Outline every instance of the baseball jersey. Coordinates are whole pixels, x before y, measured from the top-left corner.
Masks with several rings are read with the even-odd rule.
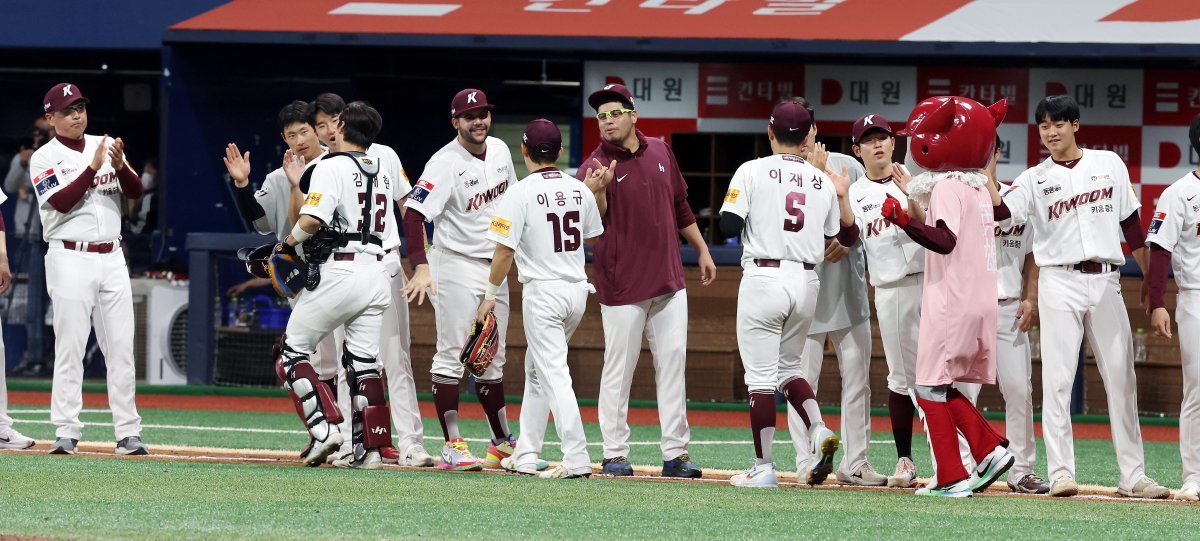
[[[392,173],[381,167],[375,179],[371,197],[367,198],[367,177],[353,160],[342,155],[317,162],[311,177],[308,194],[299,213],[312,216],[335,228],[348,234],[361,231],[365,228],[369,234],[382,240],[394,235],[397,227],[393,209],[396,191],[400,185],[391,177]],[[334,250],[340,252],[354,252],[383,255],[384,247],[370,243],[351,242],[345,247]],[[362,156],[358,158],[367,168],[379,163],[379,159],[372,156]],[[367,223],[363,223],[363,205],[368,206]]]
[[[273,233],[280,242],[285,240],[294,226],[289,217],[289,209],[291,193],[291,185],[282,167],[279,167],[267,174],[260,187],[254,194],[255,199],[264,211],[265,215],[254,222],[254,226],[257,232],[265,235]],[[313,166],[328,153],[323,151],[322,154],[309,163],[309,167]]]
[[[418,211],[434,224],[432,244],[470,257],[487,259],[493,255],[493,244],[484,237],[490,226],[495,204],[517,180],[509,149],[500,139],[489,136],[486,140],[486,155],[481,159],[471,154],[457,140],[452,140],[431,157],[415,186],[409,194],[405,206]]]
[[[775,259],[816,264],[824,258],[825,238],[835,236],[840,228],[836,191],[830,178],[798,156],[791,154],[776,154],[746,162],[739,167],[729,184],[721,210],[744,218],[742,266],[746,268],[754,267],[753,259]]]
[[[866,283],[866,273],[863,243],[859,242],[849,248],[849,253],[839,263],[821,262],[816,270],[821,285],[818,295],[815,314],[808,334],[812,335],[844,329],[868,320],[870,313]],[[851,180],[860,179],[866,175],[862,164],[855,158],[845,154],[829,152],[827,166],[830,171],[839,172],[844,168]]]
[[[912,240],[901,228],[885,220],[881,213],[882,205],[888,195],[897,199],[907,209],[908,197],[897,187],[890,176],[880,183],[865,177],[851,184],[849,191],[850,203],[861,233],[861,238],[867,255],[870,274],[870,283],[876,287],[889,285],[911,274],[923,272],[925,267],[925,249]]]
[[[995,235],[998,287],[998,299],[1020,299],[1023,287],[1023,272],[1026,255],[1031,251],[1028,228],[1027,224],[1013,225],[1010,219],[996,224]],[[1015,189],[1009,185],[1001,184],[999,190],[1002,196]]]
[[[110,162],[111,158],[106,155],[102,166],[95,174],[92,186],[77,205],[68,213],[60,213],[50,205],[48,199],[78,177],[83,170],[89,166],[98,147],[104,140],[103,136],[85,135],[85,146],[82,152],[77,152],[64,145],[56,138],[52,138],[32,155],[30,162],[30,174],[35,194],[38,200],[44,240],[62,240],[82,242],[106,242],[118,239],[121,231],[121,190],[115,170]]]
[[[1122,233],[1120,222],[1141,207],[1133,191],[1125,164],[1115,153],[1103,150],[1084,149],[1082,157],[1072,169],[1058,165],[1049,158],[1019,175],[1004,199],[1011,212],[1013,224],[1028,223],[1032,225],[1033,252],[1038,266],[1064,265],[1093,260],[1119,265],[1126,261],[1121,246]]]
[[[514,249],[518,272],[518,280],[522,283],[538,280],[561,280],[569,282],[586,282],[583,240],[599,236],[604,231],[595,198],[583,182],[554,168],[548,168],[529,175],[510,188],[497,207],[486,235],[487,239]]]
[[[1189,173],[1164,190],[1161,195],[1150,225],[1147,243],[1153,243],[1164,249],[1172,252],[1172,266],[1177,284],[1180,289],[1200,289],[1200,179],[1193,173]]]

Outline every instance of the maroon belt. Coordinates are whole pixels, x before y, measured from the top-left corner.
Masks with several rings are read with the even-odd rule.
[[[770,267],[777,268],[781,266],[781,261],[777,259],[754,259],[754,263],[759,267]],[[815,270],[815,264],[809,263],[803,263],[805,270]]]
[[[86,244],[84,251],[94,253],[110,253],[115,249],[117,242],[91,243],[78,243],[74,241],[62,241],[63,247],[68,250],[77,250],[80,244]]]
[[[334,253],[334,261],[353,261],[359,253],[344,252],[346,253]],[[373,257],[375,257],[377,261],[381,261],[384,256],[378,255]],[[362,254],[365,255],[370,255],[368,254]]]
[[[1068,266],[1073,270],[1086,274],[1097,274],[1106,273],[1115,270],[1115,266],[1107,263],[1094,261],[1086,261]]]

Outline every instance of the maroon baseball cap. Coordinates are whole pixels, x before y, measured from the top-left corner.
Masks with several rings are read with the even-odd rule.
[[[634,99],[632,94],[625,85],[613,83],[605,86],[589,95],[588,102],[594,109],[598,110],[600,106],[607,102],[618,101],[628,104],[632,108],[636,109]]]
[[[81,101],[86,104],[90,103],[90,100],[84,96],[82,92],[76,85],[69,83],[59,83],[53,87],[47,92],[43,101],[44,112],[48,113],[63,110],[77,102]]]
[[[798,103],[793,101],[784,101],[776,105],[772,111],[769,123],[774,127],[776,131],[784,129],[790,132],[799,132],[807,135],[811,129],[813,120],[811,115],[805,107]]]
[[[864,136],[873,130],[878,130],[882,131],[890,136],[894,136],[893,130],[885,117],[877,114],[867,114],[855,121],[851,135],[853,144],[858,144]]]
[[[560,131],[554,123],[544,118],[539,118],[528,123],[524,131],[522,140],[526,147],[533,150],[546,151],[554,151],[561,148],[562,140]]]
[[[494,109],[494,105],[488,103],[486,94],[481,90],[470,88],[462,90],[456,94],[452,101],[451,108],[451,118],[456,117],[467,112],[485,108],[489,110]]]

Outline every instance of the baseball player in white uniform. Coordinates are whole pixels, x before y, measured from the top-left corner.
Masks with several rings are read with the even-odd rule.
[[[908,179],[905,170],[892,162],[895,140],[889,123],[882,115],[868,114],[857,120],[852,128],[855,154],[863,160],[866,170],[865,181],[851,183],[849,194],[868,260],[870,284],[874,287],[874,301],[888,369],[887,384],[890,392],[888,402],[898,459],[894,474],[888,477],[887,486],[909,488],[915,484],[916,470],[911,451],[912,428],[916,407],[908,392],[915,383],[915,371],[925,257],[924,250],[903,231],[883,218],[881,212],[883,202],[889,196],[896,198],[919,220],[925,219],[918,204],[909,202],[904,186],[899,185]]]
[[[119,138],[86,135],[88,101],[77,86],[65,82],[52,87],[43,100],[44,115],[54,127],[56,136],[36,151],[30,161],[31,182],[38,200],[44,238],[49,245],[46,257],[47,287],[54,306],[53,321],[56,343],[51,419],[56,426],[56,440],[49,451],[53,454],[74,454],[84,426],[79,417],[82,407],[83,355],[93,323],[108,372],[108,397],[113,416],[117,454],[143,455],[149,452],[140,439],[141,419],[135,406],[134,327],[133,302],[128,269],[120,246],[121,196],[136,200],[144,191],[138,176],[124,158],[124,142]]]
[[[1137,410],[1132,341],[1125,304],[1120,291],[1119,268],[1125,261],[1120,242],[1122,232],[1140,267],[1145,271],[1144,234],[1137,211],[1140,205],[1132,189],[1125,164],[1113,152],[1078,148],[1074,136],[1079,127],[1079,107],[1070,96],[1049,96],[1037,104],[1035,115],[1041,139],[1052,156],[1019,175],[1004,200],[1011,212],[1013,225],[1030,224],[1035,262],[1040,269],[1038,292],[1042,332],[1043,392],[1043,426],[1052,496],[1073,496],[1079,491],[1075,476],[1070,403],[1081,341],[1086,335],[1105,384],[1115,450],[1120,471],[1119,494],[1135,497],[1164,498],[1171,492],[1145,475],[1143,444]]]
[[[0,450],[25,449],[33,446],[37,442],[23,435],[12,427],[14,421],[8,416],[8,406],[6,379],[6,369],[0,364]],[[12,284],[12,275],[9,267],[6,243],[5,222],[0,216],[0,295],[4,294]],[[8,199],[7,195],[0,191],[0,205]],[[4,351],[2,339],[0,342],[0,359],[4,359]]]
[[[544,118],[529,122],[523,134],[522,155],[530,175],[509,189],[492,218],[487,238],[496,243],[487,290],[475,316],[480,322],[495,306],[495,296],[516,258],[519,281],[523,284],[522,305],[525,334],[527,340],[525,404],[531,399],[547,401],[561,442],[563,462],[539,476],[551,478],[585,478],[592,474],[583,425],[567,364],[568,341],[582,318],[591,286],[587,281],[583,243],[592,244],[603,231],[597,204],[586,185],[553,166],[562,152],[561,135],[556,125]],[[521,412],[522,435],[512,455],[501,460],[504,469],[526,474],[536,474],[548,418],[544,413],[535,419],[527,408]]]
[[[750,417],[756,457],[750,468],[730,479],[734,486],[753,488],[778,487],[772,453],[776,421],[775,394],[777,388],[799,414],[820,458],[806,475],[810,484],[819,484],[832,472],[834,455],[840,443],[837,435],[825,426],[815,395],[804,374],[801,356],[815,310],[820,283],[814,268],[824,257],[826,240],[838,235],[841,242],[852,247],[857,241],[857,229],[846,195],[850,181],[843,176],[836,182],[800,157],[812,127],[812,118],[805,106],[792,98],[774,106],[767,129],[773,155],[744,163],[735,173],[729,185],[721,212],[721,228],[724,235],[743,234],[742,266],[744,270],[738,295],[737,324],[738,344],[750,397]]]
[[[1183,487],[1176,494],[1176,499],[1192,501],[1200,500],[1200,342],[1197,338],[1200,334],[1200,168],[1176,181],[1161,194],[1150,227],[1146,243],[1150,248],[1148,308],[1151,312],[1151,326],[1157,335],[1172,339],[1170,312],[1165,308],[1163,299],[1169,270],[1173,270],[1178,289],[1175,307],[1179,329],[1184,394],[1179,418],[1180,428],[1180,449],[1182,460]],[[1200,115],[1191,120],[1188,139],[1194,149],[1200,150]]]
[[[378,448],[391,443],[389,416],[378,356],[383,313],[393,299],[383,265],[383,241],[396,226],[392,201],[397,184],[375,158],[364,154],[383,125],[379,114],[369,106],[357,101],[348,105],[338,118],[339,150],[314,165],[307,187],[302,180],[300,189],[308,194],[299,219],[287,239],[276,249],[277,253],[308,241],[325,225],[336,231],[327,256],[312,241],[304,246],[308,265],[320,264],[321,282],[314,288],[301,294],[289,321],[280,355],[288,387],[301,397],[310,435],[317,440],[305,463],[318,463],[342,443],[342,436],[327,420],[324,412],[333,407],[329,395],[318,391],[319,380],[308,359],[315,352],[318,342],[340,325],[345,328],[342,362],[348,381],[353,412],[351,453],[333,463],[338,467],[377,469],[383,466]]]
[[[507,282],[502,282],[496,292],[495,315],[501,338],[494,360],[482,377],[475,378],[476,394],[487,416],[492,437],[484,461],[479,461],[470,452],[458,428],[459,381],[465,372],[458,357],[475,317],[475,311],[487,291],[494,246],[486,237],[497,202],[517,180],[509,149],[503,141],[489,135],[493,107],[482,90],[464,89],[453,97],[450,114],[457,136],[431,157],[406,202],[405,234],[414,275],[405,288],[408,299],[422,302],[429,293],[435,313],[438,346],[431,368],[435,404],[445,439],[438,468],[454,470],[478,470],[485,466],[499,468],[501,459],[511,455],[517,442],[508,426],[503,389],[504,354],[510,305]],[[546,416],[549,407],[544,399],[522,405],[537,417]],[[424,221],[434,223],[433,246],[426,255],[424,248]]]
[[[424,433],[412,370],[410,352],[411,339],[409,321],[409,309],[402,291],[407,280],[401,266],[399,233],[392,229],[382,243],[386,253],[383,261],[393,295],[393,303],[384,311],[380,344],[380,359],[386,378],[388,390],[388,404],[396,438],[395,447],[389,445],[381,448],[381,454],[385,462],[395,462],[404,466],[428,467],[434,465],[434,458],[423,448]],[[323,93],[311,103],[311,123],[315,126],[318,137],[333,151],[341,149],[336,120],[347,105],[337,94]],[[403,204],[411,185],[397,153],[389,146],[373,142],[366,150],[366,154],[379,159],[382,168],[387,171],[399,188],[394,189],[393,196],[403,216]],[[329,369],[336,370],[335,360],[343,337],[342,328],[337,328],[332,335],[334,340],[323,340],[318,347],[320,359],[328,359]],[[343,372],[338,387],[339,406],[345,411],[349,408],[349,391]],[[349,425],[344,423],[340,426],[344,439],[348,440]],[[303,196],[293,196],[293,209],[297,208]]]
[[[861,243],[848,248],[841,245],[836,238],[827,240],[825,257],[816,270],[821,286],[817,298],[816,311],[802,352],[803,372],[814,393],[818,392],[819,378],[822,371],[826,339],[832,343],[840,366],[842,390],[841,409],[841,438],[843,454],[835,476],[840,482],[858,485],[877,486],[887,484],[887,477],[876,472],[866,459],[871,432],[870,403],[871,397],[869,372],[872,347],[869,305],[866,282],[865,257]],[[823,145],[815,141],[818,128],[814,117],[813,126],[805,143],[806,159],[816,167],[828,174],[845,171],[849,179],[856,180],[866,176],[862,164],[853,157],[843,154],[826,152]],[[798,411],[788,405],[788,427],[796,454],[797,471],[803,483],[810,481],[806,477],[813,467],[812,446]],[[812,106],[800,97],[796,99],[813,115]]]

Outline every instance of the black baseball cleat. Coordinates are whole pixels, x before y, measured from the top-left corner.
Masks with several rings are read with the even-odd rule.
[[[662,477],[687,478],[700,478],[702,475],[702,470],[692,462],[688,453],[684,453],[672,460],[664,461],[662,471]]]
[[[602,474],[616,476],[633,476],[633,471],[632,467],[628,462],[627,458],[623,456],[603,459],[602,468]]]

